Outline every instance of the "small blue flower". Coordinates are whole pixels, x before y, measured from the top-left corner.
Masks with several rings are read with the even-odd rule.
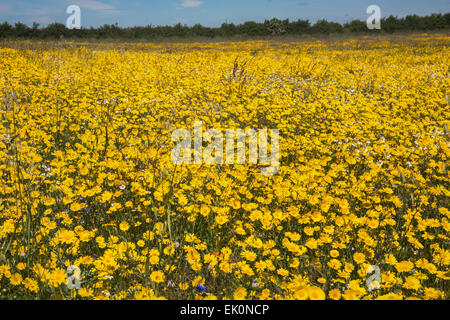
[[[204,292],[206,289],[206,287],[200,284],[199,283],[196,287],[197,290],[201,292]]]
[[[327,120],[324,116],[322,119],[322,121],[326,121]]]

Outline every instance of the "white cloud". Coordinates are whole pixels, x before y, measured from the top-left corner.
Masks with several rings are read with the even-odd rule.
[[[67,1],[71,4],[78,5],[81,9],[85,9],[97,11],[102,11],[117,10],[115,7],[109,4],[98,1],[92,0],[70,0],[72,1]]]
[[[183,0],[181,6],[185,8],[193,8],[198,7],[203,4],[203,2],[198,0]]]
[[[72,4],[77,5],[83,10],[83,9],[95,11],[106,14],[117,14],[121,12],[122,11],[118,10],[115,6],[99,1],[91,0],[69,0],[65,2]]]
[[[78,5],[83,8],[91,10],[113,10],[116,9],[112,6],[108,4],[103,3],[98,1],[88,0],[81,0],[75,1],[77,5]]]

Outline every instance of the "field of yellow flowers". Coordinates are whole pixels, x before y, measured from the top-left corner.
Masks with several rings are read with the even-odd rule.
[[[357,39],[289,42],[264,41],[176,44],[36,42],[3,42],[0,49],[0,299],[449,299],[449,218],[449,39],[447,35],[415,35],[399,39],[366,37]],[[263,176],[258,165],[175,165],[171,158],[173,129],[191,128],[194,121],[203,121],[204,129],[265,128],[280,129],[280,166],[277,175]],[[75,279],[79,286],[67,286]]]

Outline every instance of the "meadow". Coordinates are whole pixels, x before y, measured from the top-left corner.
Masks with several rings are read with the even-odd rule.
[[[439,299],[450,299],[449,202],[449,36],[441,33],[331,40],[219,42],[215,43],[134,43],[2,41],[0,52],[0,299]],[[192,128],[194,121],[201,121],[206,129],[279,129],[280,166],[276,175],[262,175],[260,165],[174,164],[171,157],[173,129]]]

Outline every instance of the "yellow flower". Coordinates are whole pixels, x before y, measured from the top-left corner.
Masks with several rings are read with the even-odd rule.
[[[71,211],[76,212],[82,209],[83,207],[84,206],[79,203],[75,202],[71,204],[70,209]]]
[[[189,288],[189,284],[185,282],[181,282],[180,284],[179,282],[179,288],[184,291],[188,289]]]
[[[421,286],[420,281],[416,278],[412,276],[408,276],[405,281],[405,282],[403,286],[404,288],[413,290],[417,290],[422,287]]]
[[[90,43],[12,42],[0,46],[0,100],[3,106],[0,118],[0,248],[0,272],[1,294],[15,295],[17,299],[54,297],[67,279],[66,268],[72,264],[83,266],[90,275],[79,291],[71,290],[71,298],[86,299],[238,298],[253,299],[325,299],[324,288],[329,299],[448,299],[450,216],[447,202],[449,121],[445,111],[449,105],[446,44],[450,36],[442,32],[434,35],[402,35],[404,42],[385,34],[380,38],[308,41],[302,44],[272,41],[178,44],[126,43],[121,51],[107,43]],[[262,144],[263,128],[268,129],[267,152],[271,153],[275,145],[271,129],[280,129],[277,173],[266,176]],[[171,136],[180,131],[190,134],[179,138],[189,145],[190,164],[175,164],[172,158],[174,149],[182,145]],[[244,155],[242,163],[229,163],[226,134],[231,129],[243,130],[243,139],[233,136],[234,162]],[[197,160],[207,154],[222,155],[223,164],[210,164]],[[214,295],[195,293],[195,284],[207,281]],[[367,271],[370,259],[380,267],[381,279],[373,280],[374,271]],[[215,129],[222,134],[207,140],[205,130]],[[368,64],[367,53],[361,46],[370,50],[372,59],[381,63]],[[149,290],[146,279],[155,287]],[[273,153],[267,160],[276,160]]]
[[[341,294],[339,290],[337,289],[334,289],[330,290],[328,294],[331,299],[336,300],[340,300],[341,298]]]
[[[386,263],[392,265],[398,264],[397,263],[397,261],[395,257],[391,254],[387,254],[385,258]]]
[[[217,224],[222,225],[226,223],[229,219],[227,215],[219,215],[215,217],[215,221]]]
[[[339,260],[335,259],[332,259],[327,263],[330,268],[337,270],[341,268],[342,264]]]
[[[362,253],[356,252],[353,256],[354,261],[359,264],[363,263],[365,260],[365,255]]]
[[[61,284],[63,284],[67,282],[67,276],[68,276],[65,270],[59,268],[53,271],[50,276],[50,283],[55,287],[57,287]]]
[[[246,288],[242,287],[238,287],[235,291],[233,296],[235,300],[245,300],[247,295],[247,292]]]
[[[339,255],[339,251],[333,249],[333,250],[330,251],[330,256],[334,258],[338,257]]]
[[[150,278],[153,282],[158,283],[160,283],[164,281],[165,280],[165,276],[163,272],[159,271],[153,271],[150,276]]]
[[[22,277],[19,273],[15,273],[11,276],[10,280],[11,284],[15,286],[18,285],[20,285],[22,282]]]
[[[207,205],[203,204],[202,203],[200,210],[200,214],[203,216],[207,216],[210,212],[211,210]]]
[[[359,296],[360,296],[359,292],[356,290],[351,289],[347,289],[342,295],[342,297],[346,300],[359,300]]]
[[[154,265],[158,263],[159,261],[159,257],[155,255],[152,255],[149,260],[150,264]]]
[[[17,264],[18,271],[19,270],[24,270],[26,267],[26,263],[21,262]]]
[[[388,294],[382,295],[378,297],[377,296],[377,300],[403,300],[403,298],[401,294],[390,293]]]
[[[308,295],[311,301],[312,300],[325,300],[326,296],[323,290],[320,288],[316,286],[311,286],[313,287],[308,287]]]
[[[241,256],[245,258],[246,260],[251,261],[255,261],[256,257],[257,259],[257,254],[254,253],[254,252],[246,250],[244,250],[241,254]]]
[[[86,230],[84,231],[82,231],[79,236],[80,240],[80,241],[84,242],[88,242],[91,238],[91,232],[90,232]]]
[[[281,268],[277,270],[277,274],[279,274],[279,275],[284,277],[289,275],[289,271],[285,269]]]
[[[307,287],[306,286],[302,286],[295,289],[294,294],[294,298],[297,300],[304,300],[308,299],[309,295],[309,291]]]
[[[60,232],[59,239],[61,243],[69,244],[73,243],[76,239],[76,235],[74,231],[68,230],[64,230]]]
[[[201,276],[196,276],[192,281],[192,286],[195,287],[199,284],[200,284],[204,285],[205,279]]]
[[[426,287],[428,288],[424,288],[425,298],[426,299],[444,299],[445,294],[444,293],[443,291],[438,290],[434,288]]]
[[[56,203],[55,199],[53,198],[45,198],[44,201],[44,205],[46,206],[50,206]]]
[[[396,268],[398,272],[408,272],[412,270],[414,266],[414,264],[412,262],[408,261],[402,261],[395,264],[395,268]]]
[[[37,281],[28,277],[24,279],[23,284],[25,287],[26,288],[32,292],[36,293],[40,290],[39,289]]]
[[[270,298],[270,290],[266,288],[267,289],[263,289],[258,297],[260,301],[261,300],[266,300]]]
[[[126,231],[130,228],[129,224],[127,223],[129,222],[123,221],[119,224],[119,226],[120,230],[125,232]]]
[[[40,194],[40,192],[38,191],[32,191],[31,193],[31,197],[34,198],[38,198]]]
[[[81,287],[78,291],[77,294],[84,298],[93,296],[93,290],[94,289],[90,288],[89,289]]]
[[[143,240],[139,240],[138,239],[137,244],[139,247],[144,247],[145,246],[145,242]]]

